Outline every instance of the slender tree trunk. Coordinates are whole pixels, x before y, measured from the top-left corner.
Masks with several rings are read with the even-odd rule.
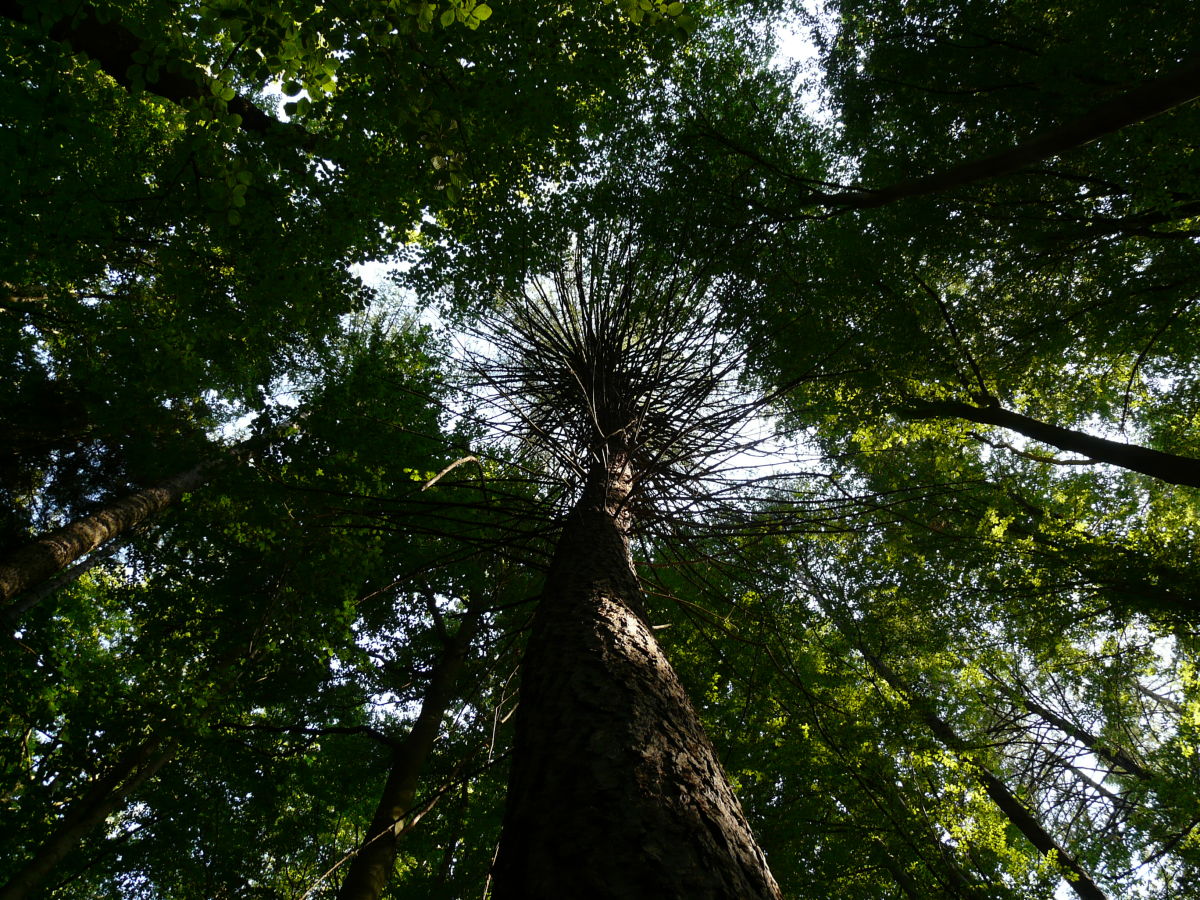
[[[179,500],[182,496],[205,482],[224,459],[205,461],[192,468],[151,486],[128,495],[91,514],[0,557],[0,603],[9,603],[15,597],[52,576],[58,571],[109,540],[135,527]]]
[[[152,733],[139,743],[126,749],[108,771],[96,779],[83,795],[66,810],[54,832],[34,853],[30,860],[0,891],[0,900],[21,900],[31,894],[61,862],[70,856],[89,833],[103,824],[109,815],[127,804],[145,782],[155,775],[179,751],[179,736]],[[243,643],[212,659],[208,675],[212,682],[226,690],[237,680],[238,673],[234,666],[241,660],[253,660],[259,653],[254,647],[267,619],[276,612],[269,609],[262,623],[250,630]],[[279,595],[277,588],[270,600]]]
[[[947,844],[943,836],[930,826],[927,812],[913,808],[897,787],[901,776],[891,764],[887,769],[878,776],[868,779],[860,773],[854,776],[869,793],[883,817],[880,825],[891,828],[901,839],[901,846],[907,845],[917,856],[925,870],[936,882],[938,895],[948,898],[977,897],[987,887],[977,876],[973,877],[963,870],[955,856],[960,852]],[[888,845],[878,838],[874,842],[874,854],[886,857],[886,866],[900,885],[902,876],[911,877],[906,873],[898,874],[896,870],[901,868],[890,855]],[[925,851],[918,841],[926,842],[937,850],[934,856]],[[922,893],[918,886],[915,895],[906,883],[901,885],[912,896],[927,896],[928,892]]]
[[[997,406],[980,407],[956,401],[916,401],[905,406],[899,413],[908,418],[956,418],[1006,428],[1064,451],[1079,453],[1093,460],[1139,472],[1172,484],[1200,487],[1200,459],[1186,457],[1097,437],[1046,423]]]
[[[692,705],[641,614],[640,590],[629,552],[627,499],[632,475],[623,454],[612,452],[609,467],[594,466],[580,501],[569,515],[555,553],[523,661],[521,691],[504,826],[494,870],[494,900],[540,900],[544,898],[689,900],[779,898],[780,894]]]
[[[1158,693],[1139,682],[1135,684],[1138,692],[1143,696],[1181,716],[1183,713],[1183,706],[1177,701]]]
[[[1107,896],[1068,851],[1046,831],[1034,814],[1009,790],[1007,786],[988,769],[974,765],[974,774],[980,781],[989,797],[1029,842],[1043,855],[1053,854],[1058,867],[1063,870],[1065,879],[1081,900],[1108,900]]]
[[[108,541],[104,547],[97,549],[81,561],[77,562],[54,578],[43,581],[34,587],[19,594],[16,598],[0,615],[0,619],[5,627],[15,628],[23,614],[46,599],[57,591],[75,582],[85,573],[109,558],[127,543],[119,536]],[[124,535],[130,535],[128,530]]]
[[[435,742],[446,711],[454,697],[454,685],[478,626],[481,613],[476,609],[465,617],[454,636],[447,641],[442,655],[432,672],[419,715],[405,738],[395,749],[392,766],[370,827],[338,893],[339,900],[376,900],[382,895],[393,868],[400,836],[407,816],[413,808],[420,772]]]
[[[1016,691],[1010,691],[1011,696],[1027,710],[1074,739],[1085,747],[1097,757],[1141,780],[1149,780],[1151,776],[1149,772],[1120,747],[1111,747],[1090,733],[1046,707]]]
[[[1015,796],[1003,781],[988,769],[971,759],[972,772],[990,798],[1033,847],[1044,855],[1053,855],[1067,882],[1081,900],[1108,900],[1107,896],[1068,850],[1049,833],[1030,809]],[[875,655],[859,645],[860,650],[874,671],[889,685],[908,699],[911,706],[925,724],[946,747],[955,753],[964,754],[967,745],[946,721],[940,718],[924,698],[914,693],[895,671]]]
[[[907,871],[894,859],[886,846],[879,839],[875,839],[870,842],[871,855],[882,868],[886,870],[905,895],[913,900],[921,900],[926,896],[920,887]]]
[[[31,859],[0,890],[0,900],[22,900],[31,895],[62,862],[75,852],[83,838],[116,810],[127,803],[131,796],[170,759],[175,749],[174,742],[157,736],[152,736],[125,752],[112,768],[94,782],[87,792],[68,808],[54,832],[34,853]]]

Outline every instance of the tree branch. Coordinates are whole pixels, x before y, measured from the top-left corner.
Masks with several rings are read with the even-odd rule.
[[[130,77],[129,72],[136,64],[134,54],[149,45],[118,21],[101,21],[91,7],[85,7],[79,14],[62,18],[50,27],[47,37],[95,60],[110,77],[127,89],[142,88],[179,105],[192,100],[212,100],[215,79],[198,66],[181,59],[172,59],[160,68],[154,78],[141,83]],[[270,133],[285,134],[292,143],[306,144],[312,136],[295,125],[278,120],[241,95],[236,95],[225,104],[229,111],[241,117],[241,130],[262,135]],[[35,12],[19,0],[0,0],[0,16],[26,24],[29,12]]]
[[[978,407],[962,402],[946,400],[913,400],[896,412],[903,418],[914,419],[956,418],[1006,428],[1062,450],[1081,454],[1091,459],[1141,473],[1169,483],[1200,488],[1200,459],[1172,454],[1135,445],[1125,444],[1046,423],[998,406]]]
[[[943,171],[878,189],[865,189],[847,194],[818,197],[823,202],[851,208],[875,208],[900,199],[931,194],[1012,173],[1024,167],[1087,144],[1129,125],[1144,121],[1200,97],[1200,59],[1192,59],[1168,76],[1147,83],[1096,107],[1078,118],[1042,132],[1004,151],[957,165]]]
[[[221,722],[214,724],[215,728],[245,731],[257,731],[280,734],[293,734],[309,736],[323,736],[337,734],[363,734],[392,749],[396,748],[401,742],[368,725],[314,727],[299,725],[274,725],[267,723],[247,723]]]

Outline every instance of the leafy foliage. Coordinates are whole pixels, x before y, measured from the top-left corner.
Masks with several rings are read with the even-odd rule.
[[[777,3],[333,2],[10,3],[0,17],[2,220],[0,227],[0,546],[12,547],[249,438],[254,449],[158,519],[97,553],[25,610],[0,650],[2,882],[45,853],[73,816],[93,821],[50,866],[42,887],[55,897],[333,897],[369,820],[396,745],[415,717],[446,634],[477,603],[487,611],[398,850],[393,896],[482,896],[499,831],[517,662],[563,490],[552,463],[524,456],[498,432],[539,434],[548,453],[573,460],[594,436],[520,406],[524,430],[453,384],[455,347],[406,317],[376,318],[386,299],[352,274],[352,264],[404,252],[407,286],[507,354],[490,385],[557,396],[580,385],[546,380],[545,353],[570,358],[604,436],[655,417],[675,430],[639,451],[671,463],[645,496],[639,553],[650,617],[707,725],[786,896],[1023,898],[1086,890],[1080,871],[1107,897],[1181,898],[1198,890],[1200,707],[1196,490],[1043,443],[1025,433],[946,411],[1005,409],[1040,423],[1158,451],[1197,465],[1197,103],[1146,106],[1146,87],[1184,79],[1199,20],[1184,0],[1130,10],[1119,3],[842,0],[815,14]],[[623,362],[574,357],[624,316],[588,319],[571,292],[602,249],[620,272],[635,258],[668,299],[620,337]],[[796,452],[766,474],[697,463],[696,448],[734,450],[737,405],[772,409]],[[657,384],[635,410],[606,407],[603,378],[647,379],[667,371],[728,386],[731,416],[712,418]],[[806,74],[778,63],[772,33],[779,16],[813,36],[820,64]],[[1083,122],[1092,136],[1007,168],[996,159]],[[517,339],[486,316],[506,307],[542,340]],[[561,266],[562,234],[604,235],[598,241]],[[547,302],[566,312],[567,332],[544,329]],[[1120,105],[1124,118],[1106,129],[1096,114]]]

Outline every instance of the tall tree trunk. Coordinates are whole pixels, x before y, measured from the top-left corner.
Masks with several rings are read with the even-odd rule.
[[[980,407],[956,401],[913,401],[899,412],[907,418],[959,418],[974,422],[1002,427],[1065,451],[1079,453],[1093,460],[1139,472],[1172,484],[1200,487],[1200,459],[1186,457],[1097,437],[1046,423],[997,406]]]
[[[944,719],[940,718],[925,699],[912,691],[899,675],[878,657],[859,644],[859,648],[874,671],[890,686],[908,700],[912,708],[931,731],[946,747],[968,761],[973,775],[980,783],[989,797],[1033,847],[1044,855],[1053,855],[1067,882],[1081,900],[1108,900],[1107,896],[1068,850],[1051,835],[1032,811],[1016,797],[1004,782],[988,769],[966,755],[967,745]]]
[[[454,696],[454,686],[470,645],[478,629],[481,611],[477,609],[468,613],[453,636],[446,642],[444,650],[433,670],[418,717],[404,740],[395,748],[391,770],[369,829],[338,893],[339,900],[376,900],[381,896],[393,869],[399,840],[406,818],[413,808],[420,773],[437,737],[445,713]]]
[[[1126,773],[1143,781],[1151,779],[1151,774],[1127,752],[1118,746],[1111,746],[1094,735],[1062,716],[1015,689],[1006,687],[1006,691],[1013,700],[1052,726],[1075,740],[1097,757],[1122,770]]]
[[[109,540],[105,546],[98,548],[84,559],[63,571],[56,577],[42,581],[34,587],[21,592],[9,606],[0,613],[0,623],[7,628],[15,628],[25,612],[37,605],[59,590],[75,582],[85,573],[111,557],[128,542],[122,538],[129,536],[131,532],[127,531],[122,535]]]
[[[261,432],[233,446],[219,449],[216,455],[153,485],[136,491],[112,502],[96,512],[0,556],[0,618],[6,625],[14,624],[17,616],[47,596],[48,592],[13,604],[13,599],[44,582],[60,570],[101,545],[131,530],[178,501],[187,493],[204,484],[223,466],[241,464],[268,445],[272,438],[305,416],[303,412],[268,430]]]
[[[113,502],[93,514],[84,517],[0,557],[0,603],[6,603],[107,541],[133,528],[179,500],[183,495],[204,483],[224,460],[217,460],[208,460],[156,484],[137,491]]]
[[[53,833],[35,852],[29,861],[0,891],[0,900],[22,900],[36,890],[55,868],[72,854],[91,831],[102,825],[109,815],[127,804],[145,782],[155,775],[179,751],[179,736],[152,733],[139,743],[127,748],[107,771],[95,780],[82,796],[67,809]],[[241,644],[214,658],[208,676],[212,683],[227,689],[237,679],[237,671],[233,668],[239,660],[253,660],[259,652],[253,649],[264,625],[260,623]]]
[[[914,879],[909,874],[894,858],[882,841],[877,838],[870,841],[869,846],[870,855],[882,868],[886,870],[905,895],[913,900],[919,900],[926,896]]]
[[[83,838],[116,810],[127,803],[129,798],[170,759],[175,750],[175,742],[152,735],[139,744],[129,748],[107,772],[95,781],[85,794],[69,807],[55,830],[35,852],[32,858],[0,890],[0,900],[23,900],[34,892],[56,868],[76,850]]]
[[[682,900],[780,898],[780,894],[691,703],[641,614],[641,593],[629,552],[627,500],[633,475],[623,453],[612,452],[609,466],[594,466],[583,495],[567,519],[553,559],[525,654],[504,826],[494,870],[494,900],[537,900],[560,897]]]

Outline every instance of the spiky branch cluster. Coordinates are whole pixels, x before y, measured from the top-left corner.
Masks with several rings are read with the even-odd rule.
[[[481,336],[495,352],[474,357],[472,364],[495,404],[516,424],[513,430],[573,484],[597,461],[606,462],[614,452],[624,454],[630,462],[634,481],[632,501],[643,507],[650,496],[656,509],[694,496],[701,480],[747,444],[742,428],[758,407],[736,384],[743,357],[739,341],[720,316],[722,284],[677,259],[618,234],[597,229],[575,238],[553,271],[530,280],[522,293],[504,298],[500,320]]]

